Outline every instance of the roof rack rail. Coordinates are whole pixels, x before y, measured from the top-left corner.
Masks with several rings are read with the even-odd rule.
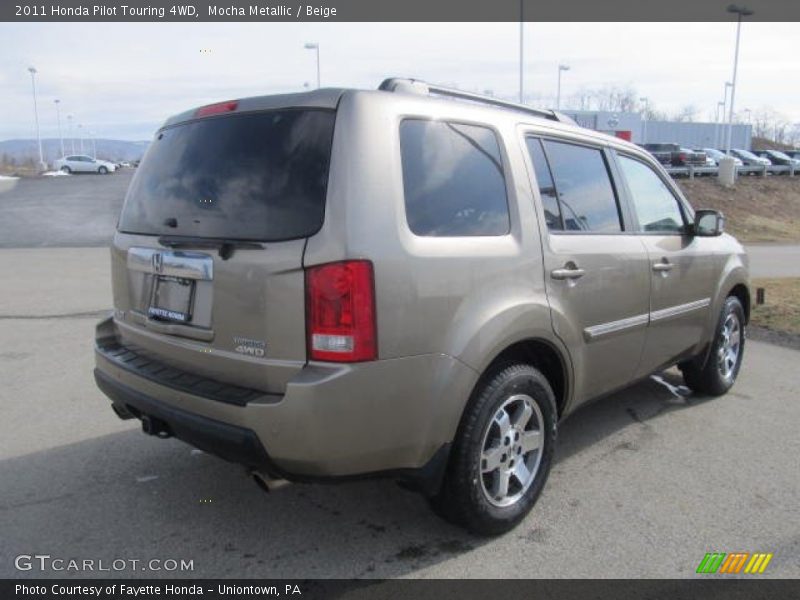
[[[527,113],[543,118],[564,123],[575,124],[574,120],[567,116],[556,111],[544,109],[538,109],[521,104],[498,99],[493,97],[432,84],[409,78],[387,78],[380,85],[378,89],[384,91],[413,93],[423,95],[436,95],[460,99],[509,109]]]

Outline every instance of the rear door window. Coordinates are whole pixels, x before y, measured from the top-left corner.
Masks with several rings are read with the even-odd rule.
[[[277,241],[310,236],[320,228],[323,221],[335,112],[321,109],[285,109],[195,120],[164,129],[157,134],[138,169],[127,195],[120,220],[119,230],[128,233],[201,237],[261,241]]]
[[[408,119],[400,124],[400,142],[406,214],[409,227],[414,234],[421,236],[497,236],[509,233],[509,215],[503,166],[499,145],[494,132],[490,128],[443,121]]]
[[[616,194],[611,181],[607,164],[601,149],[552,140],[544,140],[544,146],[551,170],[566,231],[605,233],[621,232],[623,228],[621,214]]]
[[[558,199],[552,175],[543,150],[541,140],[534,138],[527,138],[526,142],[532,161],[543,207],[546,222],[548,229],[552,231],[564,229],[561,211],[558,203]]]

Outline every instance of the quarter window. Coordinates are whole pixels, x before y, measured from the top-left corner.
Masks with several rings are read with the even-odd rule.
[[[682,233],[686,230],[684,218],[677,199],[654,170],[643,162],[624,156],[620,156],[620,165],[632,197],[633,204],[641,229],[646,232],[675,233]]]
[[[602,233],[615,233],[623,230],[620,210],[604,156],[600,149],[549,140],[544,140],[544,146],[551,170],[563,219],[564,230]]]
[[[495,134],[489,128],[442,121],[408,119],[400,124],[400,141],[406,214],[410,229],[418,236],[497,236],[509,233],[509,216],[505,182],[500,151]]]

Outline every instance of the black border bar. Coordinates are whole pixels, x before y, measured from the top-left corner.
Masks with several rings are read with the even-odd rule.
[[[579,21],[584,22],[696,22],[734,21],[738,17],[727,10],[731,2],[755,11],[747,20],[773,22],[800,21],[800,2],[795,0],[220,0],[4,0],[0,4],[0,21],[19,22],[329,22],[514,22],[522,20],[533,22]]]
[[[292,598],[307,600],[390,600],[407,598],[417,600],[440,600],[451,598],[462,600],[523,599],[528,600],[553,599],[564,600],[603,599],[626,600],[630,599],[653,600],[662,598],[672,600],[750,600],[796,598],[800,596],[800,580],[748,578],[726,578],[714,576],[702,576],[694,579],[676,580],[642,579],[638,580],[485,580],[287,580],[265,579],[210,580],[76,579],[0,580],[0,598],[7,600],[27,598],[42,600],[85,600],[89,598],[101,600],[150,600],[184,598],[202,598],[210,600]],[[122,585],[138,588],[139,594],[119,593]],[[43,593],[21,592],[16,586],[27,586],[28,590],[39,588]],[[273,586],[279,595],[263,592]],[[234,590],[220,593],[220,585]],[[201,594],[190,592],[202,587]],[[76,589],[75,593],[67,593],[71,589]]]

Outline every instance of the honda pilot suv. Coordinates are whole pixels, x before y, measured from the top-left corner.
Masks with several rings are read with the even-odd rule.
[[[96,381],[121,419],[138,418],[146,434],[177,438],[247,468],[267,489],[287,480],[308,482],[387,475],[426,494],[437,513],[477,533],[496,534],[510,529],[524,517],[540,495],[552,465],[559,421],[583,404],[676,364],[689,387],[700,394],[723,395],[735,382],[742,360],[750,304],[746,255],[736,240],[723,232],[723,217],[715,211],[693,209],[659,164],[644,150],[624,141],[578,127],[561,115],[410,80],[390,79],[373,91],[326,89],[306,93],[249,98],[201,107],[170,118],[156,135],[130,185],[111,248],[114,310],[96,329]]]

